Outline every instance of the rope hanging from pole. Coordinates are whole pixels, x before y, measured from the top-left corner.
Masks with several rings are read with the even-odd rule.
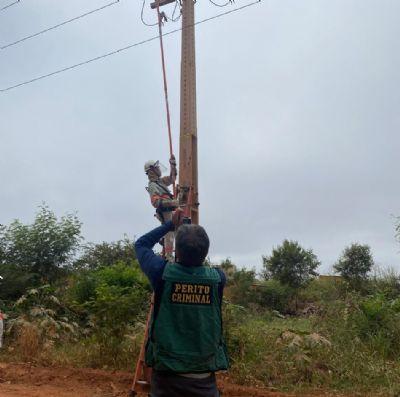
[[[168,94],[168,89],[166,72],[164,51],[162,30],[163,20],[165,17],[165,13],[160,13],[159,2],[158,0],[157,5],[158,25],[159,31],[160,45],[163,76],[164,91],[166,108],[167,122],[168,133],[169,145],[170,157],[174,156],[173,149],[172,136],[171,127],[170,114]],[[174,176],[173,185],[173,190],[174,198],[176,198],[176,189],[175,178]]]
[[[145,392],[150,392],[151,370],[145,363],[145,341],[147,340],[148,336],[150,321],[154,306],[154,296],[153,294],[149,314],[147,319],[145,335],[137,363],[133,383],[131,389],[130,396],[136,396],[138,391]],[[167,119],[169,146],[170,157],[174,157],[173,148],[170,115],[168,95],[168,90],[166,72],[164,51],[162,30],[163,18],[165,18],[165,13],[160,13],[159,6],[159,1],[157,1],[157,10],[159,34],[160,42],[163,78],[165,99]],[[173,193],[175,199],[177,194],[175,180],[176,174],[173,177]]]

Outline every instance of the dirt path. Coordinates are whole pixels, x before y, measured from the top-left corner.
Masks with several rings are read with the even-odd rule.
[[[10,364],[0,363],[0,397],[118,397],[127,396],[132,379],[132,374],[124,372],[112,372],[90,369],[62,368],[51,368],[37,367],[27,364]],[[288,397],[290,396],[254,388],[247,388],[231,384],[225,379],[220,379],[219,382],[224,396],[235,397]]]
[[[37,367],[27,364],[10,364],[0,363],[0,397],[117,397],[128,396],[128,392],[132,378],[132,374],[124,372],[112,371],[114,372],[90,369],[64,368],[51,368]],[[263,389],[244,387],[232,384],[225,377],[219,379],[219,385],[223,392],[223,397],[294,397],[294,395],[277,393]],[[313,394],[313,396],[328,396],[328,394],[323,394]],[[304,395],[301,397],[308,397]]]

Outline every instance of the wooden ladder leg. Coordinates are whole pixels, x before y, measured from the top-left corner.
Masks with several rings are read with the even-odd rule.
[[[130,396],[133,397],[140,393],[150,393],[151,379],[152,369],[148,367],[145,362],[145,350],[147,341],[149,334],[149,328],[154,305],[154,294],[151,300],[151,306],[148,315],[146,323],[146,327],[143,341],[137,362],[133,381],[130,392]]]

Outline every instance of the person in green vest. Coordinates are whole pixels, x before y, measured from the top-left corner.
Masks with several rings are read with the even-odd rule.
[[[146,349],[146,364],[152,368],[151,397],[218,397],[215,372],[228,369],[229,362],[223,335],[221,304],[226,279],[222,270],[205,265],[204,262],[209,250],[209,239],[204,228],[198,225],[180,225],[183,211],[177,210],[173,215],[172,219],[138,239],[135,244],[136,254],[141,268],[149,279],[155,294],[154,309]],[[176,262],[169,262],[153,252],[154,245],[167,233],[176,229],[175,243]]]

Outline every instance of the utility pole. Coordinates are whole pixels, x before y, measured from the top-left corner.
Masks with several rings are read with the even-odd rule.
[[[191,219],[192,223],[199,224],[198,169],[197,142],[197,119],[196,96],[196,73],[195,50],[195,24],[194,10],[195,0],[181,0],[182,24],[181,65],[180,130],[179,169],[179,203],[187,209],[187,214]],[[151,4],[151,8],[155,9],[166,5],[176,1],[174,0],[157,0]]]
[[[194,0],[182,0],[182,36],[181,59],[181,86],[180,109],[180,132],[179,179],[180,201],[188,207],[192,223],[199,224],[198,196],[198,167],[197,144],[197,120],[196,97],[196,72],[195,49],[195,33]]]

